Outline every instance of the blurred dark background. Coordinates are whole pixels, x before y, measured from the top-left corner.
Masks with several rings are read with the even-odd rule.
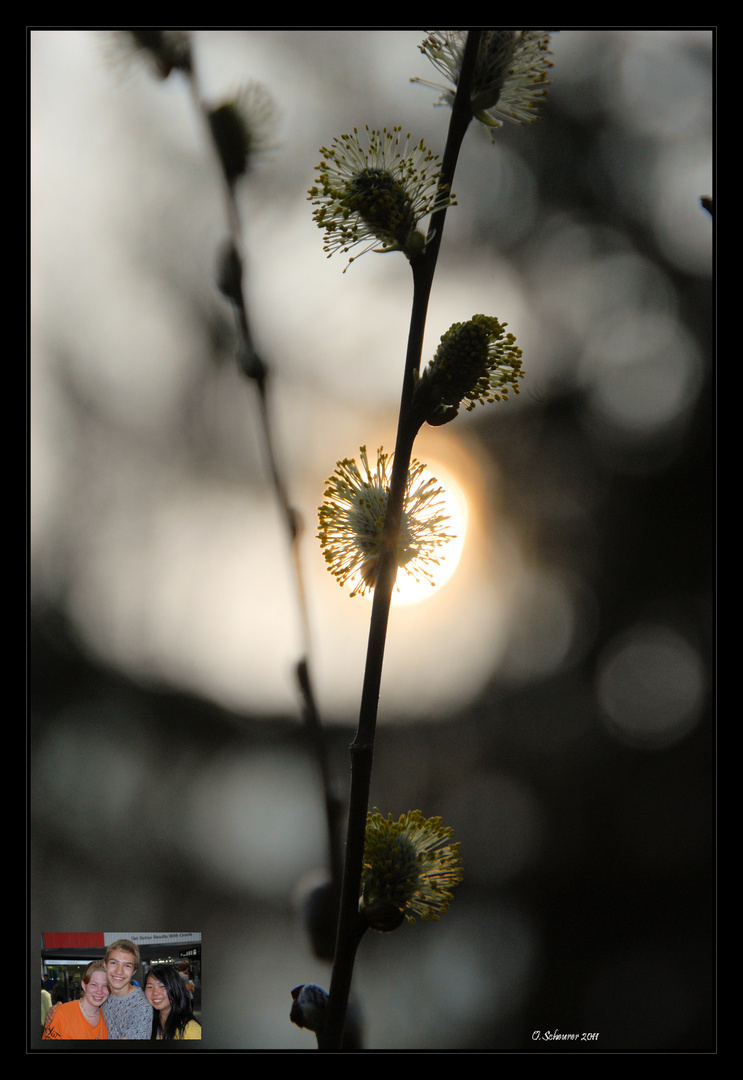
[[[383,696],[371,803],[396,816],[409,808],[444,817],[461,842],[465,877],[444,920],[364,941],[356,970],[368,1049],[554,1051],[534,1032],[598,1033],[570,1051],[713,1051],[715,1046],[713,599],[714,544],[713,219],[699,199],[713,194],[712,31],[592,31],[555,34],[553,83],[540,125],[469,133],[455,187],[462,212],[450,215],[431,309],[437,332],[482,310],[506,320],[524,350],[525,388],[517,401],[464,416],[455,435],[481,473],[471,505],[482,550],[458,604],[415,621],[405,608],[394,609],[390,693]],[[32,239],[30,723],[30,947],[33,978],[41,931],[198,929],[202,934],[203,1048],[311,1050],[314,1038],[289,1024],[290,990],[300,982],[329,983],[329,966],[313,957],[295,909],[302,878],[324,863],[322,797],[291,674],[299,646],[283,541],[252,416],[251,390],[233,371],[231,315],[212,285],[214,255],[222,235],[219,195],[183,85],[123,69],[101,36],[88,32],[31,32]],[[194,41],[207,94],[227,92],[239,78],[260,77],[275,93],[284,118],[275,150],[243,194],[256,328],[275,373],[274,400],[289,482],[305,519],[310,601],[333,776],[345,792],[369,609],[322,576],[311,516],[335,461],[394,424],[409,291],[405,265],[369,254],[343,276],[343,262],[325,262],[306,196],[320,147],[353,125],[407,123],[440,153],[449,114],[408,77],[436,78],[416,49],[422,32],[360,31],[199,31]],[[447,689],[425,694],[438,669]]]

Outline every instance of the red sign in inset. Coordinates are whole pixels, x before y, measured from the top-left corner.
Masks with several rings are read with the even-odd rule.
[[[104,948],[104,932],[93,932],[91,933],[43,933],[43,949],[78,948],[86,948],[97,947]]]

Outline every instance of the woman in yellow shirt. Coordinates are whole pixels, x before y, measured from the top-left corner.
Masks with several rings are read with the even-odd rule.
[[[100,1008],[109,995],[109,989],[105,966],[101,960],[90,963],[82,976],[81,985],[82,994],[79,999],[59,1004],[48,1013],[42,1038],[46,1040],[80,1040],[84,1039],[97,1040],[109,1039],[105,1020]]]
[[[175,966],[167,964],[154,965],[148,972],[145,981],[145,996],[154,1009],[152,1039],[201,1039],[201,1028],[193,1017],[191,1005],[182,980]]]

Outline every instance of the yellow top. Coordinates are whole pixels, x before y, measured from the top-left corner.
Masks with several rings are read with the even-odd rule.
[[[201,1028],[197,1021],[192,1019],[187,1024],[182,1034],[174,1036],[176,1039],[201,1040]],[[162,1038],[161,1032],[158,1030],[157,1038],[160,1039]]]

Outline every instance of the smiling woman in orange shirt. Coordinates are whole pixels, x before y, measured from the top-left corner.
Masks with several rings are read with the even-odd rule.
[[[48,1015],[43,1034],[43,1040],[80,1040],[87,1039],[94,1040],[109,1039],[105,1020],[101,1011],[101,1005],[108,999],[109,989],[105,966],[102,961],[93,961],[87,968],[82,977],[81,986],[82,993],[80,999],[60,1004]]]

